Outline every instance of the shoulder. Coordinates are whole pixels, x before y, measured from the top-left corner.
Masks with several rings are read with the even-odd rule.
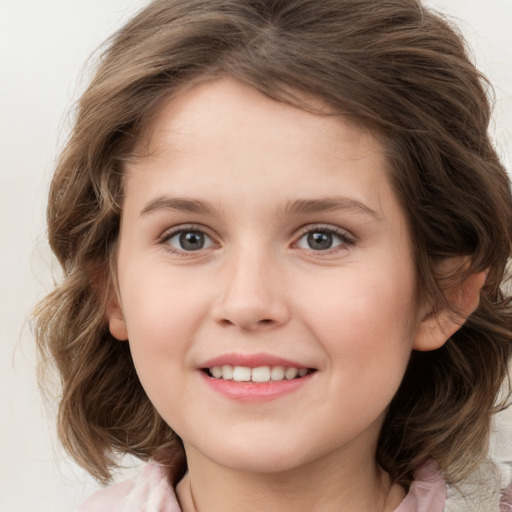
[[[506,488],[500,491],[500,486],[496,478],[500,474],[493,471],[494,466],[490,464],[482,464],[481,468],[471,477],[455,486],[447,485],[438,468],[437,464],[433,461],[429,461],[420,467],[416,473],[416,479],[411,485],[408,495],[394,512],[466,512],[470,511],[489,512],[512,512],[512,483]]]
[[[447,494],[447,487],[445,481],[439,472],[437,464],[433,461],[428,461],[419,468],[416,473],[416,478],[410,487],[409,492],[406,497],[394,512],[443,512],[445,506]]]
[[[134,484],[134,480],[129,480],[113,485],[97,491],[88,498],[78,510],[78,512],[114,512],[133,488]]]
[[[501,503],[501,512],[512,512],[512,484],[510,484],[508,488],[507,488],[502,492]]]
[[[180,512],[180,508],[170,481],[169,470],[167,466],[152,462],[145,466],[135,479],[119,483],[100,490],[87,499],[77,512],[159,512],[163,510],[167,512]]]

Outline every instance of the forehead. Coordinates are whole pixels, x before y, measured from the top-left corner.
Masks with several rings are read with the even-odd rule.
[[[283,209],[291,202],[304,199],[342,198],[359,202],[380,216],[388,213],[382,211],[383,206],[398,209],[388,178],[387,163],[382,145],[370,131],[339,115],[334,115],[317,99],[305,98],[312,111],[274,100],[230,77],[197,84],[174,95],[163,105],[147,131],[143,149],[139,148],[138,155],[144,155],[127,168],[126,198],[131,204],[135,199],[140,212],[144,207],[143,202],[165,195],[192,198],[220,204],[222,208],[240,211],[256,205],[267,210]]]
[[[222,78],[203,80],[177,91],[164,103],[150,125],[144,138],[145,154],[153,155],[173,143],[175,149],[185,149],[189,143],[197,141],[196,135],[201,135],[201,143],[205,146],[209,143],[216,145],[236,142],[238,136],[260,138],[263,133],[284,147],[294,144],[306,144],[306,148],[317,144],[319,150],[326,150],[328,142],[339,147],[342,145],[347,158],[360,158],[371,152],[378,152],[382,150],[382,146],[372,132],[348,117],[336,116],[328,105],[320,99],[293,92],[290,96],[290,102],[277,101],[265,95],[252,87],[228,76]],[[326,143],[323,147],[318,146],[320,136]],[[300,101],[304,108],[293,106]]]

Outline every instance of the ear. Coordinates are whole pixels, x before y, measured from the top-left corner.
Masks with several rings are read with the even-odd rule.
[[[106,315],[108,320],[110,333],[111,333],[113,337],[120,341],[124,341],[128,340],[128,334],[123,312],[120,303],[114,291],[112,296],[108,303],[107,308]]]
[[[413,344],[414,349],[420,351],[431,351],[439,348],[465,323],[467,319],[478,307],[480,299],[480,292],[485,283],[487,275],[486,271],[470,274],[463,282],[446,288],[444,293],[451,308],[446,306],[440,311],[435,314],[431,310],[424,313],[423,317]],[[460,258],[454,258],[449,264],[455,264],[455,259],[460,263]]]

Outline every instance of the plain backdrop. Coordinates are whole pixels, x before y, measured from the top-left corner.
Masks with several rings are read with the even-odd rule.
[[[138,0],[0,0],[0,340],[0,392],[1,406],[0,435],[0,511],[5,512],[72,512],[97,486],[85,473],[70,462],[60,449],[55,439],[53,413],[45,408],[37,388],[33,340],[28,323],[28,316],[35,303],[51,289],[54,263],[46,244],[44,217],[47,189],[55,159],[66,138],[71,122],[70,110],[87,82],[94,59],[83,67],[96,48],[116,29],[147,2]],[[474,50],[474,59],[495,85],[497,100],[492,133],[508,169],[512,168],[512,0],[432,0],[427,3],[454,17]],[[495,439],[503,440],[509,435],[506,416]],[[501,457],[512,459],[512,449],[500,448]]]

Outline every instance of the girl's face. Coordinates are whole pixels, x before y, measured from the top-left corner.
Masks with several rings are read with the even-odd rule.
[[[139,378],[159,413],[184,441],[188,457],[228,467],[260,472],[288,470],[332,456],[363,454],[373,457],[385,411],[399,385],[412,350],[422,339],[423,306],[417,302],[416,278],[406,219],[389,182],[383,149],[371,135],[340,117],[313,114],[270,99],[235,80],[227,78],[197,85],[168,102],[153,124],[148,155],[128,168],[118,254],[118,298],[112,301],[108,313],[112,335],[129,341]]]

